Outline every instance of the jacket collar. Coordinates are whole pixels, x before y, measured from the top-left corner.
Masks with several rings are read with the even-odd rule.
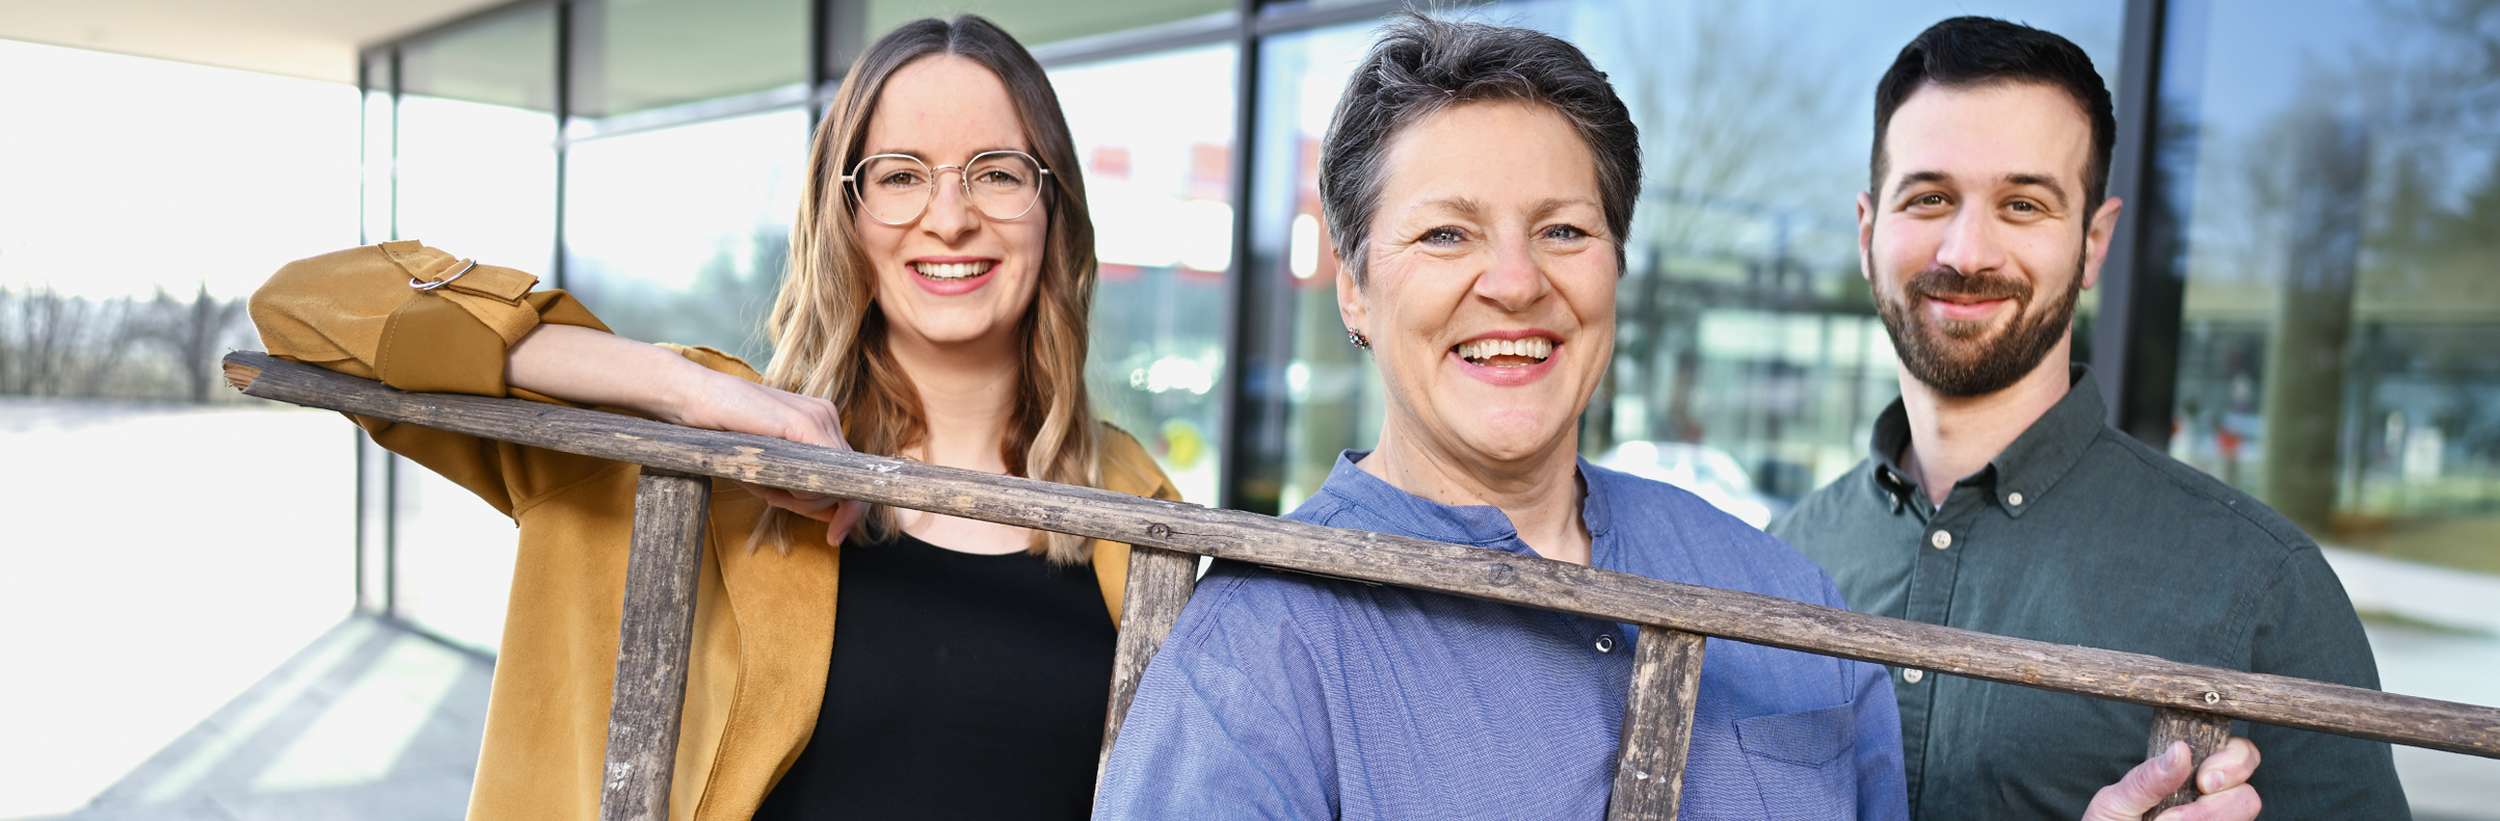
[[[766,508],[763,502],[728,480],[716,480],[707,549],[716,559],[736,630],[739,672],[709,781],[697,809],[698,819],[743,818],[753,813],[772,784],[793,764],[813,730],[822,702],[832,643],[838,549],[825,544],[823,524],[808,520],[795,521],[784,535],[790,547],[786,553],[769,544],[749,550],[746,537]]]

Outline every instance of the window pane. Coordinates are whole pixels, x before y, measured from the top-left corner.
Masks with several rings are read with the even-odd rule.
[[[1547,0],[1498,5],[1481,16],[1550,32],[1580,46],[1612,79],[1642,129],[1646,172],[1618,300],[1618,342],[1612,371],[1583,418],[1582,450],[1592,459],[1675,481],[1756,524],[1863,458],[1864,429],[1896,392],[1893,356],[1857,268],[1853,203],[1865,185],[1873,84],[1904,42],[1935,20],[1966,12],[2021,19],[2065,35],[2085,48],[2115,87],[2120,4],[1930,3],[1860,7],[1794,1],[1736,6],[1600,0]],[[1376,21],[1268,40],[1263,60],[1261,175],[1297,183],[1254,191],[1258,275],[1290,278],[1290,354],[1280,374],[1254,375],[1251,384],[1280,384],[1288,406],[1278,499],[1287,510],[1318,486],[1340,449],[1372,447],[1384,405],[1373,364],[1347,343],[1333,296],[1335,265],[1314,184],[1321,137],[1348,73],[1370,44]]]
[[[1229,309],[1233,210],[1231,206],[1236,50],[1226,45],[1065,68],[1051,72],[1084,168],[1088,205],[1096,230],[1101,272],[1093,312],[1087,377],[1097,412],[1133,434],[1157,459],[1187,499],[1208,505],[1217,501],[1225,317]],[[1161,101],[1153,107],[1134,104],[1141,98]]]
[[[389,50],[384,49],[367,56],[362,69],[361,243],[376,243],[392,239],[396,109],[391,95],[395,82]],[[383,607],[386,585],[387,506],[390,502],[385,475],[393,458],[360,430],[353,434],[357,470],[355,512],[357,557],[356,600],[359,607],[378,611]]]
[[[947,18],[970,12],[988,18],[1028,47],[1085,36],[1103,34],[1234,11],[1238,0],[1137,0],[1115,3],[1036,3],[1019,0],[868,0],[862,45],[911,20],[930,17]]]
[[[592,119],[805,83],[807,59],[807,3],[800,0],[599,0],[572,4],[571,117]]]
[[[246,298],[282,264],[357,242],[358,95],[354,86],[0,39],[0,516],[0,650],[6,658],[0,704],[0,818],[183,813],[168,794],[207,782],[238,785],[279,770],[274,743],[242,770],[217,770],[239,746],[189,743],[212,717],[338,623],[353,605],[354,467],[350,426],[337,414],[241,397],[221,379],[220,358],[230,350],[262,348],[244,311]],[[221,727],[218,742],[289,735],[266,722]],[[209,807],[204,792],[183,792],[179,807]]]
[[[402,48],[403,94],[399,109],[397,237],[421,240],[454,253],[547,276],[552,273],[554,218],[553,13],[551,7],[532,5]]]
[[[2154,162],[2164,198],[2148,212],[2147,239],[2168,252],[2151,267],[2185,278],[2172,454],[2258,496],[2320,541],[2370,628],[2384,684],[2390,690],[2485,704],[2500,703],[2500,638],[2500,472],[2500,281],[2500,154],[2492,140],[2500,119],[2500,9],[2489,4],[2181,3],[2169,5],[2161,131]],[[2396,757],[2415,809],[2426,816],[2500,818],[2500,763],[2400,747]]]
[[[739,354],[760,369],[771,351],[762,329],[786,265],[788,240],[804,174],[809,122],[804,110],[791,109],[574,143],[567,162],[565,231],[568,287],[617,332],[636,339],[706,345]]]
[[[362,91],[361,228],[364,243],[390,240],[393,196],[392,184],[396,126],[391,91],[394,84],[388,52],[380,52],[364,61],[363,77],[366,85]]]
[[[418,239],[458,255],[551,277],[553,269],[555,203],[554,22],[553,5],[528,5],[401,47],[403,95],[398,108],[397,238]],[[512,522],[463,489],[402,458],[398,461],[397,608],[399,615],[463,643],[492,651],[498,644],[516,541]]]

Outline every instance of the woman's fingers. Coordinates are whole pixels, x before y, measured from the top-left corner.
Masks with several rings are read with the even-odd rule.
[[[777,491],[793,501],[795,506],[802,506],[811,511],[819,511],[833,506],[841,502],[840,498],[818,493],[777,489]]]
[[[850,449],[841,431],[838,409],[829,401],[766,388],[774,399],[787,411],[790,417],[785,423],[783,438],[815,445],[846,450]]]
[[[842,435],[838,408],[832,402],[744,382],[752,392],[728,394],[710,405],[713,412],[704,418],[717,420],[705,426],[771,436],[794,442],[844,450],[852,450]],[[747,490],[770,505],[827,524],[827,542],[837,546],[868,510],[864,504],[818,493],[795,491],[742,483]]]
[[[856,501],[843,501],[827,521],[826,542],[831,546],[840,546],[849,533],[854,529],[867,512],[867,507],[864,503]]]
[[[745,488],[772,506],[826,524],[826,541],[828,545],[839,546],[847,535],[854,530],[868,510],[866,503],[815,494],[800,495],[781,489],[741,483]]]
[[[823,512],[839,503],[840,499],[820,494],[797,492],[774,488],[766,488],[773,495],[766,497],[769,503],[815,518],[824,519]]]
[[[804,499],[788,491],[769,487],[741,483],[746,489],[770,505],[818,521],[832,522],[840,500],[832,497],[818,497],[814,500]]]

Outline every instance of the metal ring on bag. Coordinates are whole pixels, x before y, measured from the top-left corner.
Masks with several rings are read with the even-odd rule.
[[[422,280],[412,277],[409,284],[411,288],[420,291],[432,291],[448,285],[462,276],[475,267],[477,261],[471,257],[463,267],[442,279],[430,281]]]

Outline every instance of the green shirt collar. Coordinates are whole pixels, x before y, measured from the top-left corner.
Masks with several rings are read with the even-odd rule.
[[[2077,462],[2106,425],[2106,407],[2086,366],[2071,366],[2069,392],[1979,472],[1956,483],[1983,489],[1993,505],[2018,518],[2039,499],[2044,498]],[[1898,459],[1910,443],[1911,435],[1904,404],[1898,398],[1881,412],[1870,435],[1871,489],[1897,512],[1905,505],[1922,503],[1914,478],[1901,469]]]

